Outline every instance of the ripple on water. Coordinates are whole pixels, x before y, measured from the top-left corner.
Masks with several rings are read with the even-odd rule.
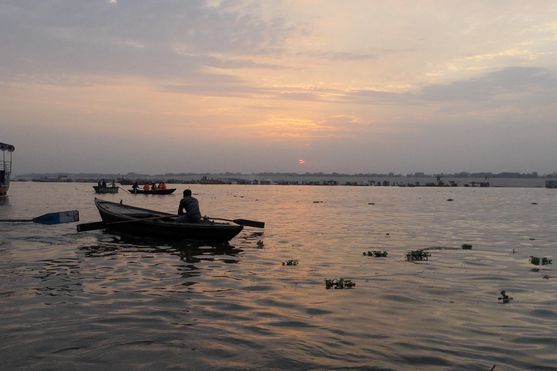
[[[308,314],[314,316],[314,315],[318,316],[333,313],[332,311],[316,308],[306,308],[305,311]]]
[[[549,309],[535,309],[530,311],[529,312],[529,317],[532,318],[540,318],[546,320],[557,320],[557,311]]]

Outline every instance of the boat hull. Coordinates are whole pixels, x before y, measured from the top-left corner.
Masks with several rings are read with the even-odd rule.
[[[0,143],[0,151],[2,152],[0,155],[0,197],[5,197],[8,193],[10,182],[10,176],[12,169],[12,154],[15,150],[15,148],[12,144]]]
[[[127,190],[131,193],[136,194],[147,194],[166,195],[171,194],[177,189],[175,188],[168,188],[170,189],[158,190],[151,190],[145,191],[147,190],[142,190],[136,189],[138,190],[131,189]]]
[[[174,221],[175,215],[101,200],[95,198],[95,204],[103,221],[107,224],[106,229],[121,231],[131,234],[161,238],[171,240],[182,240],[186,239],[195,240],[226,242],[235,237],[243,228],[244,226],[227,223],[217,223],[213,221],[207,220],[201,223],[182,223]],[[148,218],[150,220],[141,220]]]
[[[9,189],[9,184],[0,184],[0,197],[6,196]]]
[[[105,187],[93,186],[95,193],[100,194],[108,194],[106,193],[113,194],[118,193],[119,187],[116,186],[112,187]]]

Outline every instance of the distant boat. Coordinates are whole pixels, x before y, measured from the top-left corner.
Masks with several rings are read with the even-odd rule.
[[[0,160],[0,197],[6,196],[10,185],[10,179],[12,168],[12,154],[15,150],[15,146],[8,144],[0,143],[0,151],[2,151],[2,157]]]
[[[93,186],[94,189],[97,194],[104,194],[109,193],[113,194],[118,193],[119,187],[117,186],[109,186],[105,187],[99,186]]]
[[[170,189],[145,190],[135,189],[137,190],[131,189],[127,190],[131,193],[136,194],[150,194],[167,195],[172,193],[177,189],[175,188],[168,188]]]

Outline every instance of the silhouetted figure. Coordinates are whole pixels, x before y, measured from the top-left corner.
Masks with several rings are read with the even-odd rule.
[[[187,223],[201,223],[201,215],[197,198],[192,197],[192,193],[190,189],[186,189],[183,193],[183,197],[180,202],[178,210],[178,215],[177,221]]]

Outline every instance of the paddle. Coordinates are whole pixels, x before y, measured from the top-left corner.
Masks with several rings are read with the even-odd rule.
[[[135,193],[133,192],[128,190],[128,189],[122,187],[118,187],[121,189],[129,193]]]
[[[115,225],[135,222],[142,221],[151,221],[166,218],[172,217],[175,215],[164,215],[160,216],[145,218],[138,218],[121,221],[108,223],[104,222],[105,221],[87,223],[77,224],[77,232],[81,232],[102,229]]]
[[[56,224],[76,222],[79,221],[79,213],[77,209],[68,211],[49,213],[30,219],[0,219],[0,222],[34,222],[34,223],[50,225]]]
[[[215,220],[229,221],[240,225],[253,227],[258,228],[264,228],[265,224],[266,223],[258,221],[243,219],[229,219],[219,218],[207,217],[207,218]]]

